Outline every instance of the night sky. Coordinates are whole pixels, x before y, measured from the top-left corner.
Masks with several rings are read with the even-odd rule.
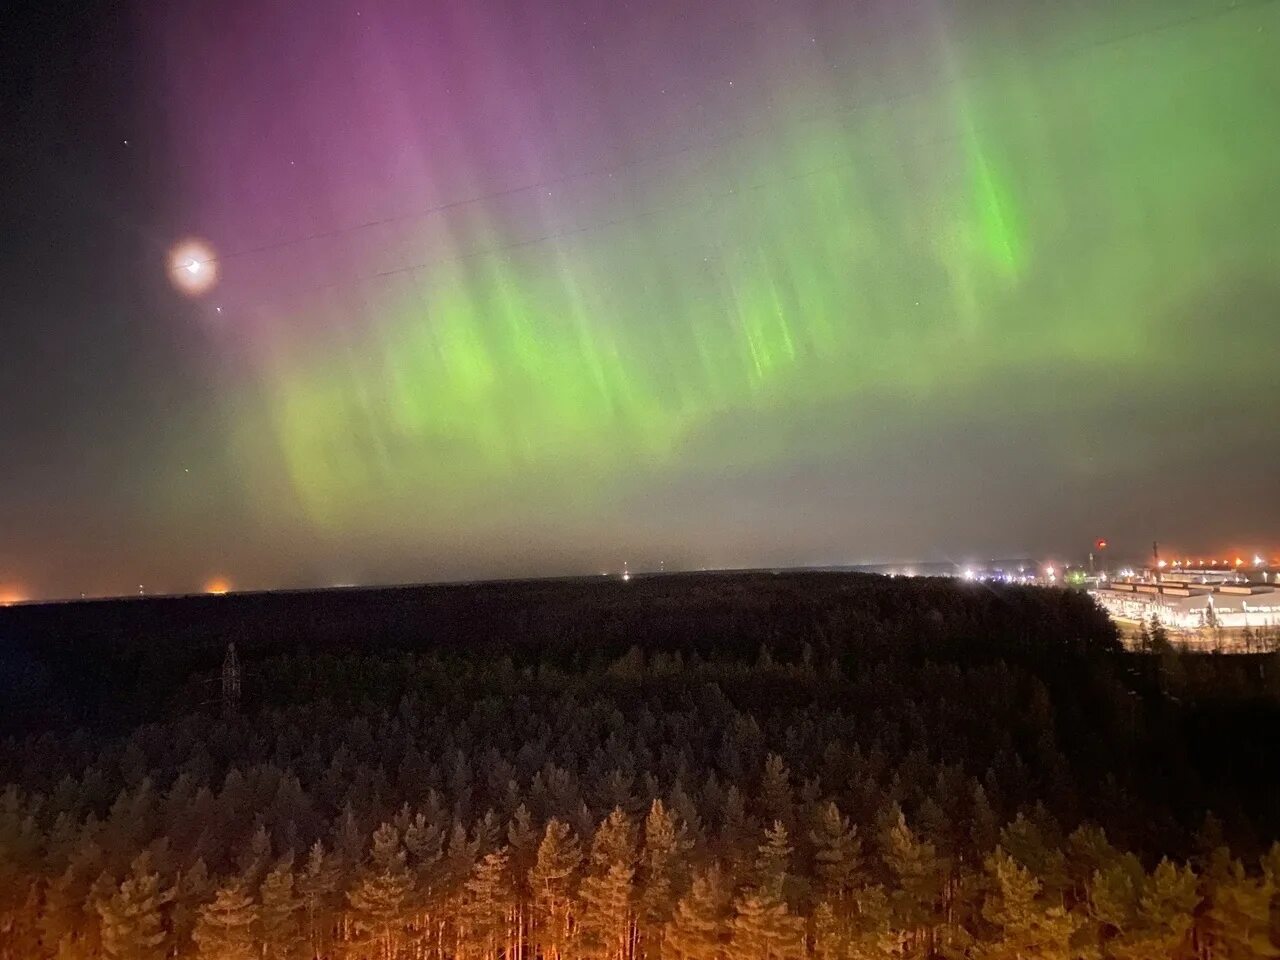
[[[1280,551],[1280,3],[1275,0],[955,0],[619,2],[615,0],[234,0],[127,5],[86,2],[5,14],[0,152],[0,598],[195,591],[219,579],[240,588],[642,569],[1082,554],[1096,536],[1138,556],[1157,538],[1172,551]],[[188,256],[206,291],[179,290]]]

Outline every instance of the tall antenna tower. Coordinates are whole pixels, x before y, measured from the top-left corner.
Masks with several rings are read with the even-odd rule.
[[[234,642],[229,642],[226,651],[222,667],[222,677],[221,696],[224,715],[231,715],[235,713],[239,705],[241,694],[241,668]]]

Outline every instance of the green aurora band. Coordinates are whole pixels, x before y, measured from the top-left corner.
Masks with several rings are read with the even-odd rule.
[[[1053,12],[1037,37],[990,31],[966,42],[939,30],[932,63],[868,91],[834,71],[790,85],[762,67],[770,108],[767,121],[618,177],[584,177],[547,204],[482,205],[436,217],[384,273],[315,295],[265,332],[255,402],[268,412],[267,431],[245,428],[234,442],[246,464],[275,446],[302,513],[316,529],[337,532],[393,523],[437,523],[539,503],[568,516],[596,510],[692,464],[712,470],[749,470],[791,455],[822,456],[823,437],[788,430],[798,411],[814,411],[856,456],[872,442],[859,410],[881,401],[951,411],[1013,396],[1049,369],[1097,379],[1174,380],[1201,360],[1175,346],[1180,305],[1202,303],[1223,276],[1267,275],[1276,269],[1280,132],[1277,5],[1258,3],[1195,19],[1200,6],[1170,4],[1135,16]],[[1266,374],[1246,351],[1234,367],[1242,377]],[[1018,403],[1050,409],[1052,401],[1021,394]]]

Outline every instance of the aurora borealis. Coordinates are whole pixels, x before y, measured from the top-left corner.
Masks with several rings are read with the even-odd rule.
[[[155,238],[204,237],[217,257],[219,284],[197,300],[151,295],[177,382],[164,412],[133,396],[145,426],[138,453],[111,466],[129,475],[127,502],[80,509],[122,545],[109,557],[67,535],[46,548],[23,518],[2,572],[57,594],[105,567],[101,589],[128,589],[144,577],[183,590],[216,573],[242,585],[615,569],[623,562],[696,566],[843,562],[1067,549],[1105,529],[1113,540],[1280,543],[1273,501],[1279,280],[1280,2],[1043,2],[599,4],[234,1],[212,6],[185,1],[139,15],[140,84],[152,113]],[[1206,512],[1205,490],[1231,491]]]

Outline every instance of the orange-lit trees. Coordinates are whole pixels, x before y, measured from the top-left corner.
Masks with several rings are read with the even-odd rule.
[[[533,934],[535,950],[546,960],[560,960],[569,946],[574,929],[573,900],[576,890],[577,873],[582,860],[581,843],[568,824],[553,817],[547,823],[529,879],[529,884],[534,914]]]
[[[236,876],[219,886],[211,901],[202,906],[197,917],[193,937],[200,960],[259,960],[254,934],[258,916],[257,906],[242,877]]]
[[[730,947],[732,955],[750,960],[786,960],[803,954],[805,933],[803,919],[791,914],[784,895],[792,850],[785,825],[776,819],[758,849],[753,882],[734,899],[734,914],[730,921]]]
[[[296,889],[296,877],[291,854],[282,858],[271,868],[262,881],[260,888],[259,921],[257,927],[257,939],[263,956],[279,960],[301,960],[305,953],[306,940],[303,929],[303,901]]]
[[[577,952],[590,960],[628,960],[634,939],[634,916],[632,906],[632,889],[635,872],[636,850],[635,829],[626,813],[616,806],[597,829],[594,837],[587,871],[579,890],[579,923]]]
[[[466,882],[459,915],[458,957],[462,960],[497,960],[502,954],[508,938],[511,910],[514,899],[509,869],[509,856],[506,848],[486,853],[474,866]]]
[[[305,865],[296,880],[296,887],[301,901],[304,937],[307,943],[309,955],[315,960],[327,954],[332,942],[340,898],[338,888],[342,871],[335,855],[327,850],[321,840],[316,840],[310,848]]]
[[[99,900],[95,905],[101,920],[101,945],[104,956],[110,960],[164,960],[171,948],[164,909],[172,898],[172,891],[164,887],[158,873],[153,869],[150,855],[146,851],[134,859],[129,874],[109,896]]]
[[[639,946],[646,956],[656,958],[661,952],[664,926],[670,918],[675,905],[676,894],[687,871],[683,858],[691,844],[675,815],[667,809],[660,797],[654,797],[644,822],[640,872],[642,887],[637,911]]]
[[[374,832],[369,859],[356,876],[355,885],[347,894],[352,916],[351,923],[354,934],[352,942],[368,956],[388,960],[396,956],[404,938],[404,925],[411,903],[410,898],[413,891],[413,880],[407,869],[405,854],[398,831],[392,824],[384,823]]]
[[[720,869],[713,865],[694,875],[691,888],[676,904],[671,918],[665,925],[662,955],[665,960],[721,960],[725,951],[729,898]]]
[[[1072,936],[1083,921],[1082,916],[1069,911],[1051,897],[1044,897],[1042,883],[1026,868],[998,847],[986,860],[984,867],[992,885],[982,905],[982,915],[995,929],[995,934],[979,941],[976,953],[983,960],[1022,960],[1032,957],[1042,960],[1065,960],[1076,955],[1071,946]]]

